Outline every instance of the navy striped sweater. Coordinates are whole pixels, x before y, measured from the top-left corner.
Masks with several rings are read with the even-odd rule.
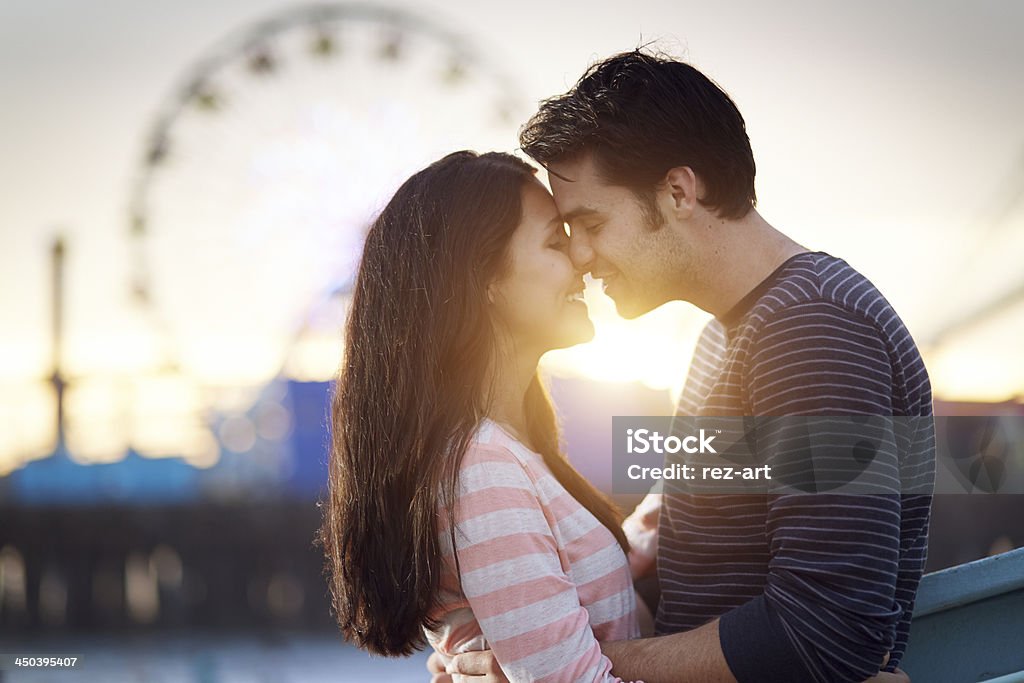
[[[890,652],[889,671],[899,663],[905,651],[916,589],[925,563],[931,495],[855,495],[818,493],[775,495],[671,493],[663,498],[659,524],[658,575],[662,594],[656,622],[658,634],[689,630],[720,616],[720,640],[727,662],[740,683],[751,681],[862,681],[876,673],[885,655]],[[918,350],[902,321],[872,283],[842,260],[820,252],[800,254],[788,260],[727,314],[710,322],[700,339],[677,411],[679,415],[855,415],[930,416],[932,411],[930,382]],[[904,482],[914,482],[914,491],[930,491],[934,478],[934,430],[929,427],[900,440],[894,459]]]

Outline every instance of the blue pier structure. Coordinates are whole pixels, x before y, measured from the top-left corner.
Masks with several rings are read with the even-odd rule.
[[[145,457],[130,449],[123,459],[113,463],[83,464],[75,462],[62,447],[48,457],[29,462],[0,480],[0,503],[9,505],[57,507],[107,505],[142,506],[187,504],[208,501],[236,501],[254,497],[263,500],[312,500],[318,497],[326,480],[326,409],[330,384],[325,382],[305,383],[288,381],[284,401],[290,408],[294,423],[284,438],[270,443],[257,439],[252,449],[242,454],[222,449],[217,463],[210,468],[196,468],[179,457]],[[258,411],[260,403],[258,399],[251,412]]]
[[[902,667],[915,682],[955,682],[1024,683],[1024,547],[1009,552],[928,574],[923,578],[919,588],[908,648]]]

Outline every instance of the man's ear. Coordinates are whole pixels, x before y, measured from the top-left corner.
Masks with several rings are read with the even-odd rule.
[[[665,176],[663,184],[671,203],[670,210],[680,218],[686,219],[690,217],[699,204],[699,194],[703,189],[702,184],[692,169],[686,165],[669,169]]]

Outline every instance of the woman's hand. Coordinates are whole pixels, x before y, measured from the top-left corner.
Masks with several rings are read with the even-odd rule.
[[[910,683],[910,679],[908,675],[897,667],[893,673],[881,671],[877,674],[863,683]],[[886,653],[880,668],[884,668],[888,663],[890,659],[890,653]]]
[[[910,683],[911,680],[905,672],[898,668],[893,672],[881,672],[875,676],[864,682],[866,683]]]
[[[437,651],[432,651],[428,659],[426,665],[428,672],[432,673],[431,683],[450,683],[451,679],[449,675],[445,673],[445,668],[444,663]]]

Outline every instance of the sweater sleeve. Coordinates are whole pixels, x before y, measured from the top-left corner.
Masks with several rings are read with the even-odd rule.
[[[893,473],[893,494],[868,495],[801,493],[769,496],[766,528],[771,556],[764,594],[720,617],[720,642],[727,661],[739,681],[862,681],[876,674],[886,653],[892,648],[901,611],[894,597],[898,568],[901,506],[898,494],[898,460],[894,444],[884,443],[875,455],[874,468]],[[892,371],[884,342],[872,324],[832,304],[814,303],[792,307],[768,320],[750,348],[750,405],[754,416],[813,415],[892,415]],[[814,473],[817,457],[784,421],[776,421],[776,428],[758,432],[757,448],[765,463],[793,471],[803,466]]]
[[[462,588],[487,643],[510,683],[541,681],[594,681],[621,683],[611,672],[612,662],[603,655],[592,630],[588,611],[581,606],[575,582],[566,573],[567,566],[552,532],[553,517],[541,502],[535,480],[514,454],[502,447],[474,446],[466,455],[460,475],[460,492],[456,507],[456,547]],[[603,558],[596,554],[587,560],[600,563]]]

